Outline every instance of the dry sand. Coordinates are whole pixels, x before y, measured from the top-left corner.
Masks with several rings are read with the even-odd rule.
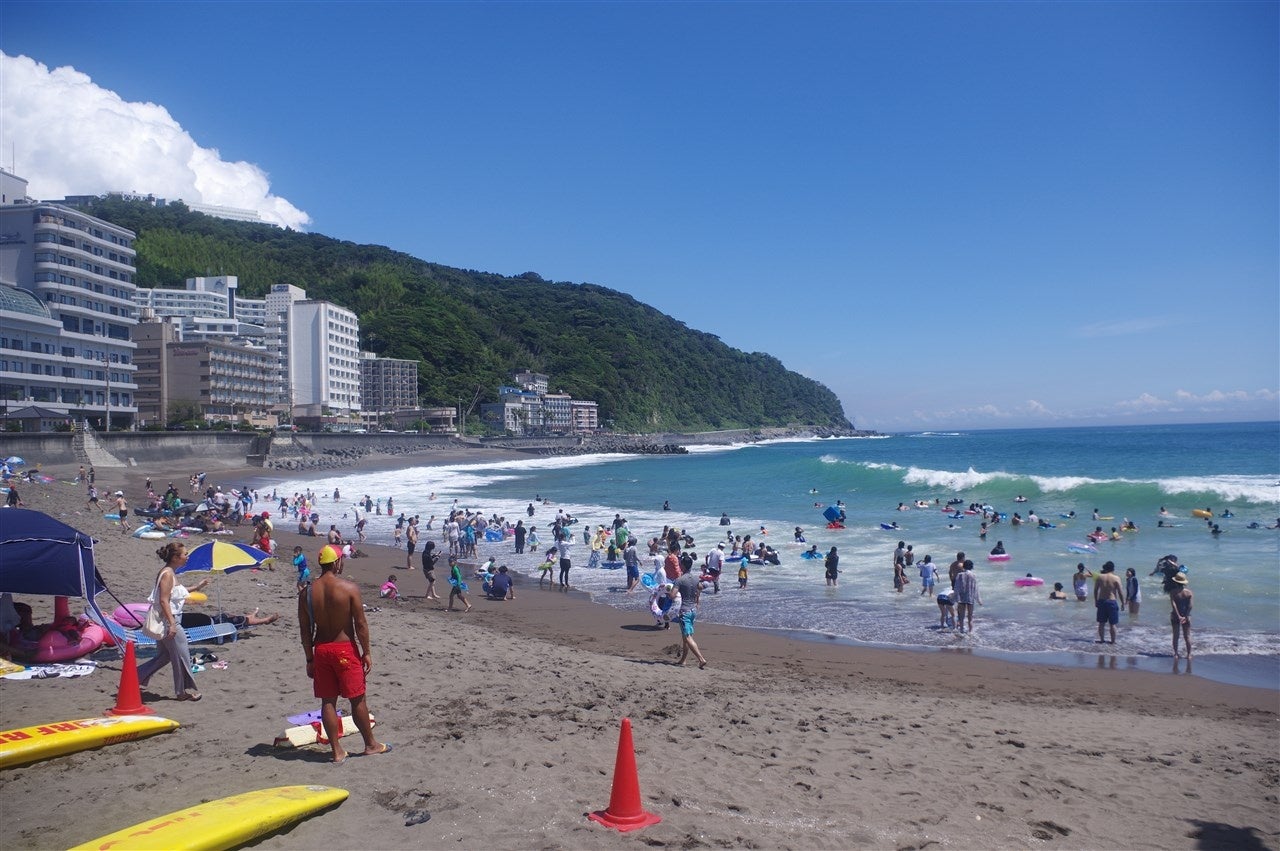
[[[283,619],[212,650],[231,664],[196,675],[204,700],[195,704],[168,699],[164,673],[142,694],[147,704],[183,725],[173,734],[50,760],[0,773],[0,796],[8,848],[61,848],[202,801],[272,785],[318,783],[350,789],[350,800],[254,847],[342,849],[716,847],[779,848],[1280,848],[1280,748],[1277,744],[1278,692],[1222,685],[1197,678],[1109,669],[1070,669],[1009,663],[952,652],[904,652],[831,645],[700,623],[697,636],[711,663],[707,670],[674,667],[679,631],[652,631],[645,616],[620,612],[522,578],[512,602],[475,599],[473,612],[450,614],[426,599],[422,570],[404,571],[404,551],[367,545],[346,570],[364,588],[374,649],[368,700],[394,753],[327,764],[328,749],[275,750],[269,743],[285,727],[285,716],[316,708],[299,644],[292,568],[239,573],[218,580],[224,610],[283,611]],[[123,537],[108,521],[84,512],[80,486],[24,487],[25,502],[100,538],[98,564],[111,589],[126,602],[145,598],[157,568],[156,542]],[[81,680],[0,681],[4,729],[97,715],[114,703],[121,666],[114,652],[101,652],[99,671]],[[632,719],[642,800],[663,822],[634,833],[618,834],[584,818],[609,803],[620,718]],[[97,483],[142,499],[142,473],[102,470]],[[393,572],[410,601],[397,607],[378,599],[376,588]],[[500,560],[529,574],[536,556],[515,557],[509,544],[493,545]],[[212,470],[209,480],[234,485],[264,471]],[[172,478],[184,488],[189,470],[151,471],[158,485]],[[279,525],[277,539],[284,553],[300,540]],[[423,808],[432,819],[406,827],[406,813]],[[33,599],[37,623],[52,610],[49,600]],[[312,564],[321,540],[304,540]],[[435,452],[421,463],[456,462]],[[48,471],[64,480],[73,469]]]

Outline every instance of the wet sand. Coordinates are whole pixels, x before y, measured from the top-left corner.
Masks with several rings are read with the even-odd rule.
[[[9,841],[22,849],[64,847],[203,800],[274,785],[322,782],[351,790],[347,803],[260,843],[263,848],[605,848],[657,846],[788,848],[1280,848],[1280,749],[1276,744],[1278,693],[1165,674],[1016,664],[954,652],[911,652],[826,644],[699,622],[696,636],[711,664],[706,670],[675,667],[680,631],[652,630],[649,616],[623,612],[536,583],[538,555],[515,556],[509,543],[481,545],[520,574],[514,601],[474,598],[471,613],[448,613],[425,594],[420,565],[405,571],[405,551],[365,543],[345,570],[364,590],[374,650],[368,700],[394,753],[330,765],[327,748],[272,749],[287,715],[316,708],[299,643],[292,567],[224,576],[204,609],[282,611],[282,619],[213,650],[230,665],[195,675],[205,699],[193,704],[168,699],[160,675],[142,695],[147,704],[184,725],[172,734],[12,769],[0,775]],[[127,603],[145,598],[157,569],[156,542],[123,537],[109,522],[85,511],[81,487],[60,484],[22,489],[25,502],[98,537],[98,564],[112,591]],[[5,728],[91,716],[114,704],[121,666],[117,654],[105,651],[96,674],[79,680],[0,681]],[[617,834],[584,818],[608,805],[620,723],[631,718],[643,804],[663,822],[633,834]],[[137,506],[146,469],[99,470],[100,488],[124,488]],[[227,486],[264,478],[262,469],[210,468],[209,481]],[[276,538],[282,554],[301,541],[313,564],[322,539],[296,537],[279,521]],[[379,599],[376,588],[393,572],[408,600],[398,606]],[[189,470],[149,470],[158,487],[172,478],[185,494]],[[418,463],[457,463],[475,455],[431,453]],[[406,812],[428,810],[431,820],[406,827]],[[51,601],[34,598],[37,622],[52,611]],[[48,472],[70,480],[75,468]]]

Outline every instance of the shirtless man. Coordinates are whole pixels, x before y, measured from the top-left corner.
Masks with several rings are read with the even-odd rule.
[[[126,499],[122,491],[115,491],[114,507],[119,517],[119,523],[122,534],[128,533],[132,528],[127,520],[129,511]]]
[[[406,531],[406,569],[413,570],[412,557],[416,549],[419,538],[418,525],[417,517],[416,516],[409,521]]]
[[[1104,627],[1110,625],[1110,643],[1115,644],[1116,638],[1116,624],[1118,623],[1119,613],[1125,602],[1124,587],[1120,577],[1116,575],[1114,562],[1108,561],[1101,567],[1101,572],[1095,579],[1093,596],[1097,610],[1098,638],[1096,643],[1104,643]]]
[[[332,747],[332,763],[339,764],[349,756],[341,746],[341,725],[335,704],[340,695],[351,701],[351,715],[364,739],[364,755],[390,753],[393,747],[376,740],[366,698],[365,677],[372,668],[369,632],[359,591],[354,583],[341,577],[343,562],[341,551],[336,547],[327,544],[317,555],[322,574],[299,594],[298,614],[308,676],[314,680],[314,695],[322,700],[322,724]]]
[[[955,588],[957,576],[964,570],[965,552],[958,552],[955,560],[949,565],[949,578],[951,588]]]

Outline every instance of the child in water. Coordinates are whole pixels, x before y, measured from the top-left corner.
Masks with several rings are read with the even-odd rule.
[[[746,559],[742,559],[738,573],[739,589],[746,589],[748,582],[748,571]]]
[[[939,594],[936,599],[940,612],[940,629],[945,628],[955,629],[955,612],[954,599],[955,593],[954,589],[949,589]]]

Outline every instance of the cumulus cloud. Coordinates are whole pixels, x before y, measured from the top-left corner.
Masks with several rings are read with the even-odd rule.
[[[113,92],[96,85],[90,77],[70,67],[50,68],[25,56],[0,54],[0,150],[18,152],[17,173],[29,181],[29,195],[43,199],[118,191],[137,192],[189,203],[223,206],[256,211],[264,221],[299,230],[311,222],[310,216],[283,198],[271,194],[268,175],[254,163],[224,161],[216,149],[201,147],[161,105],[125,101]]]
[[[1280,392],[1273,389],[1261,389],[1252,391],[1238,390],[1224,391],[1215,389],[1201,395],[1180,389],[1174,392],[1171,399],[1165,399],[1146,392],[1133,399],[1119,401],[1115,407],[1122,411],[1140,412],[1161,411],[1175,411],[1226,412],[1277,403],[1280,399]]]

